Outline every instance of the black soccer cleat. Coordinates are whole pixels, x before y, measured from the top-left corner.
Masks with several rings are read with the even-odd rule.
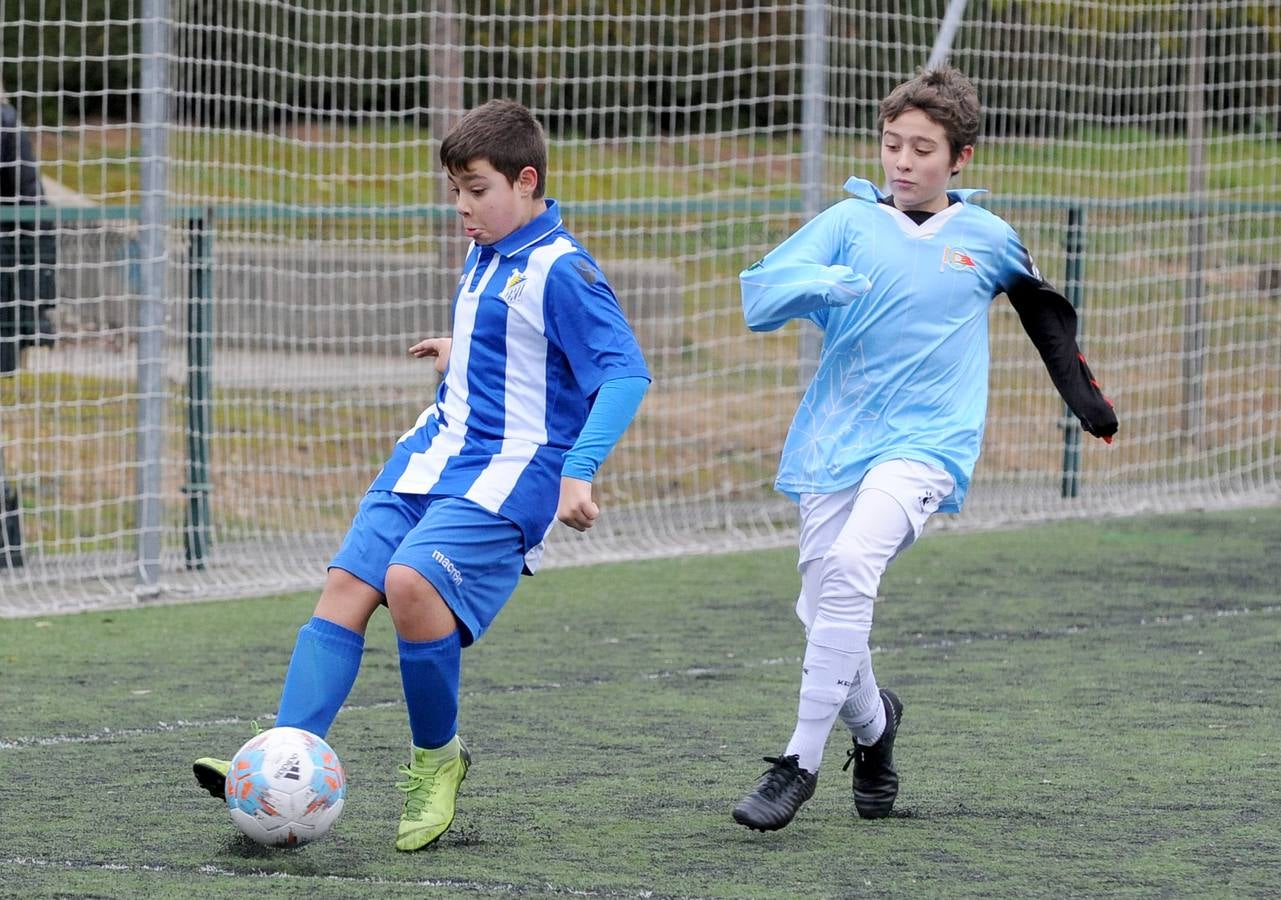
[[[881,689],[880,696],[885,707],[886,725],[881,737],[871,746],[861,745],[855,740],[853,748],[848,751],[843,771],[853,765],[853,789],[855,806],[860,817],[866,819],[883,818],[890,814],[899,791],[899,778],[893,762],[893,747],[898,727],[902,717],[903,704],[892,691]]]
[[[787,826],[803,803],[813,796],[818,774],[799,767],[797,754],[780,757],[765,757],[764,761],[771,764],[771,768],[761,775],[754,789],[737,804],[732,813],[734,820],[751,829],[762,831],[777,830]]]

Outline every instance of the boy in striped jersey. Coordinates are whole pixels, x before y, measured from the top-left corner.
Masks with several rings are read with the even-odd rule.
[[[276,725],[299,727],[324,737],[357,677],[368,620],[385,602],[397,631],[400,666],[412,740],[410,763],[400,767],[405,798],[396,841],[398,850],[417,850],[437,841],[453,822],[457,792],[471,759],[457,734],[460,650],[480,638],[514,591],[520,574],[534,574],[553,518],[581,531],[591,528],[599,513],[590,488],[595,473],[634,416],[650,380],[641,351],[612,290],[594,260],[564,227],[556,201],[544,198],[547,153],[542,130],[525,106],[495,99],[467,113],[441,144],[440,156],[464,231],[471,241],[453,302],[452,335],[420,341],[409,350],[415,357],[432,359],[443,378],[434,403],[401,438],[361,502],[347,537],[332,561],[314,616],[300,629],[283,688]],[[222,797],[227,762],[206,757],[195,764],[196,777],[209,792]]]

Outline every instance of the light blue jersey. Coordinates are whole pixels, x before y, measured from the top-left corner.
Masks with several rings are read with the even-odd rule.
[[[900,210],[879,201],[882,195],[869,181],[851,177],[844,186],[852,196],[818,215],[757,263],[741,273],[742,302],[748,327],[757,331],[775,330],[794,317],[811,320],[825,333],[818,368],[796,412],[781,455],[776,488],[794,498],[803,493],[830,493],[857,484],[872,466],[898,457],[944,468],[956,481],[956,489],[939,508],[952,513],[961,509],[980,450],[986,414],[989,359],[988,312],[992,298],[1020,280],[1042,280],[1015,231],[999,217],[966,201],[974,190],[948,192],[954,203],[919,225]]]
[[[518,525],[528,550],[537,549],[551,524],[557,508],[564,455],[576,441],[588,416],[590,399],[606,380],[649,376],[640,350],[615,296],[595,262],[563,226],[556,201],[548,199],[546,212],[494,245],[470,247],[454,300],[451,354],[436,401],[401,439],[370,490],[466,499]]]

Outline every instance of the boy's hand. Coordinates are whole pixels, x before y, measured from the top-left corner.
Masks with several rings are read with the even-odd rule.
[[[561,478],[561,484],[557,518],[561,522],[576,530],[583,532],[592,527],[599,514],[599,507],[592,499],[592,486],[590,482],[566,476]]]
[[[437,373],[443,375],[447,366],[452,346],[452,339],[444,336],[439,338],[430,338],[420,341],[409,348],[409,355],[418,358],[434,358],[434,365]]]

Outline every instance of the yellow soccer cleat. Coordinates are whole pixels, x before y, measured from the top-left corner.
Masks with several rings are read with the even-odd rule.
[[[408,765],[401,765],[398,770],[407,780],[396,785],[406,796],[397,834],[396,846],[398,850],[413,851],[429,846],[440,838],[448,829],[454,819],[458,789],[465,777],[471,762],[470,754],[459,738],[455,737],[450,743],[437,750],[426,750],[412,746],[412,762]]]
[[[224,799],[226,780],[230,767],[230,761],[213,758],[202,758],[195,761],[193,765],[193,772],[200,787],[218,799]]]

